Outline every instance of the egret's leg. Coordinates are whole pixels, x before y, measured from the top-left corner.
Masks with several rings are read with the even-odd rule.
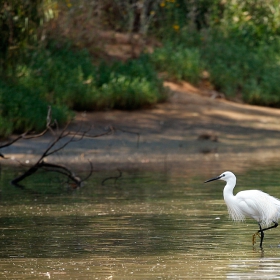
[[[259,228],[258,234],[259,232],[261,236],[260,237],[261,239],[260,244],[260,248],[263,249],[262,246],[263,241],[264,237],[264,234],[263,229],[262,229],[260,224],[259,223],[260,230]]]
[[[259,228],[261,229],[257,232],[264,231],[270,229],[275,228],[279,225],[278,224],[277,222],[273,222],[274,224],[274,225],[264,229]]]
[[[254,234],[253,235],[252,240],[253,246],[256,242],[256,235],[260,237],[261,239],[260,246],[262,249],[262,244],[264,236],[263,229],[262,230],[261,225],[259,222],[259,227],[260,229]]]
[[[253,246],[255,243],[255,236],[258,235],[261,239],[260,244],[260,248],[262,248],[262,245],[264,237],[264,231],[268,230],[269,229],[275,228],[279,225],[278,224],[277,222],[274,222],[273,221],[274,225],[264,229],[262,229],[260,223],[259,224],[260,229],[253,235]]]

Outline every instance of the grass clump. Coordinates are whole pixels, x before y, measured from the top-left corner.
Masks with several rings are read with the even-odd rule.
[[[148,56],[142,54],[138,59],[129,61],[125,63],[121,63],[119,62],[115,63],[105,70],[106,66],[104,63],[100,65],[97,70],[97,74],[96,85],[98,89],[108,100],[107,107],[130,110],[153,105],[166,99],[166,93],[163,87],[163,83],[158,77],[156,72],[149,60]]]
[[[20,133],[24,131],[28,131],[35,130],[39,131],[44,129],[46,125],[46,118],[48,110],[48,103],[40,98],[40,92],[35,89],[25,88],[21,86],[0,81],[0,101],[1,99],[0,134],[2,137],[6,137],[14,132]],[[66,122],[71,116],[70,111],[64,106],[53,106],[52,112],[53,118],[57,120],[60,124]]]
[[[154,64],[157,70],[161,72],[166,73],[168,79],[182,80],[186,80],[196,85],[199,82],[201,73],[203,69],[203,63],[202,65],[201,55],[198,49],[196,48],[187,47],[183,44],[175,45],[170,43],[166,43],[162,48],[157,48],[151,56],[151,60]]]

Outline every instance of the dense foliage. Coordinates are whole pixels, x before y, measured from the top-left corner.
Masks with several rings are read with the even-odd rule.
[[[166,99],[166,94],[156,72],[161,72],[167,79],[186,80],[194,84],[199,84],[203,70],[208,72],[210,81],[214,87],[230,98],[237,96],[246,102],[255,104],[280,107],[280,85],[278,81],[280,70],[280,6],[277,0],[231,0],[227,1],[217,0],[143,0],[114,0],[79,0],[75,1],[67,0],[13,0],[0,2],[0,131],[0,135],[6,136],[13,132],[19,132],[29,129],[40,130],[44,125],[48,105],[52,105],[54,117],[60,122],[64,122],[73,116],[72,110],[134,109],[152,105]],[[62,38],[54,33],[50,36],[48,27],[53,25],[52,18],[59,22],[61,10],[67,19],[64,23],[65,29],[79,25],[86,30],[87,26],[94,21],[93,26],[100,29],[107,29],[130,34],[138,32],[143,38],[154,37],[161,42],[161,47],[155,48],[154,52],[123,62],[105,62],[91,55],[84,49],[87,45],[82,42],[83,38],[93,36],[95,31],[91,29],[93,33],[80,35],[77,43],[71,35]]]
[[[163,38],[164,46],[154,52],[153,59],[159,69],[165,71],[175,78],[184,79],[196,83],[200,78],[202,69],[207,70],[210,76],[211,83],[220,91],[230,98],[237,96],[246,102],[254,104],[280,107],[280,85],[278,81],[280,70],[280,8],[279,1],[271,0],[254,0],[208,1],[204,0],[194,1],[182,1],[187,5],[183,5],[178,1],[162,1],[164,7],[173,5],[176,10],[182,7],[188,19],[182,25],[182,20],[173,23],[174,32],[169,32],[164,36],[160,34]],[[183,76],[183,66],[185,71]]]
[[[0,129],[0,134],[7,135],[13,131],[19,131],[33,129],[39,130],[44,129],[48,104],[52,104],[53,110],[53,116],[59,123],[64,122],[72,115],[70,110],[92,110],[117,108],[130,110],[152,105],[162,101],[167,97],[161,81],[158,77],[147,56],[141,56],[136,60],[132,60],[125,63],[117,62],[108,65],[104,63],[94,66],[89,55],[86,51],[73,51],[70,47],[53,44],[37,52],[31,52],[27,55],[26,60],[17,66],[14,72],[18,78],[12,84],[10,79],[1,82],[0,89],[0,99],[2,104],[0,121],[4,124]]]

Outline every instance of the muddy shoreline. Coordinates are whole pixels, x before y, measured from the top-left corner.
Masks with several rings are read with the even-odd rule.
[[[70,144],[62,151],[48,158],[49,162],[59,163],[85,171],[89,169],[89,159],[92,163],[95,171],[109,170],[130,170],[168,172],[184,174],[191,172],[200,173],[202,168],[206,173],[210,173],[214,169],[239,171],[248,166],[253,166],[257,163],[266,165],[271,162],[280,164],[280,110],[276,109],[236,103],[217,98],[210,93],[206,93],[186,83],[179,84],[165,83],[171,89],[168,103],[158,104],[155,108],[136,111],[114,111],[83,113],[77,113],[75,121],[71,126],[71,130],[76,130],[81,127],[86,129],[91,124],[91,134],[95,135],[104,132],[111,126],[115,129],[113,134],[95,138],[85,138],[81,141]],[[21,140],[1,151],[9,160],[2,160],[2,165],[18,165],[18,161],[28,165],[35,161],[53,138],[50,133],[42,138],[30,140]]]

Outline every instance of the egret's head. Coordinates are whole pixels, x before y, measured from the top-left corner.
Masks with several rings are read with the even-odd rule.
[[[228,171],[224,172],[222,174],[218,176],[208,180],[203,183],[205,183],[216,180],[223,180],[227,182],[231,179],[235,179],[236,178],[234,174],[232,172]]]

